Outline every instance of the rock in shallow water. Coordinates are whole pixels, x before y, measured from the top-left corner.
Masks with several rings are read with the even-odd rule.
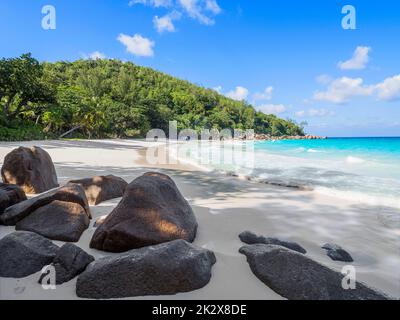
[[[0,277],[23,278],[41,270],[45,266],[51,263],[59,250],[59,247],[54,244],[49,240],[33,232],[17,231],[6,236],[0,240]]]
[[[360,282],[356,282],[356,289],[350,289],[346,290],[342,288],[342,282],[344,275],[318,263],[302,254],[287,249],[280,246],[272,245],[257,244],[244,246],[239,251],[246,256],[251,269],[256,276],[265,284],[277,293],[286,298],[292,300],[385,300],[390,298],[386,295],[368,287]]]
[[[18,203],[27,199],[25,194],[23,190],[18,186],[12,184],[0,183],[0,215],[3,213],[6,208]]]
[[[21,230],[35,232],[49,239],[70,242],[78,242],[82,234],[89,227],[90,220],[83,207],[79,204],[71,202],[65,202],[57,200],[39,208],[23,219],[16,224],[16,230]]]
[[[52,265],[54,266],[56,274],[56,285],[62,284],[71,280],[78,275],[83,272],[88,265],[95,260],[94,257],[88,254],[82,249],[75,245],[67,243],[63,245],[57,253],[53,261]],[[39,278],[39,283],[42,283],[42,281],[45,276],[45,273]]]
[[[240,240],[243,242],[247,244],[264,244],[279,245],[298,252],[304,254],[306,253],[306,251],[303,247],[296,243],[295,242],[283,241],[276,238],[268,238],[263,236],[259,236],[249,231],[243,231],[239,236]]]
[[[91,218],[91,212],[83,188],[79,185],[71,184],[47,192],[30,199],[20,202],[12,206],[8,207],[0,217],[0,224],[9,225],[15,225],[19,221],[23,219],[39,208],[44,206],[56,200],[60,201],[80,204],[84,209],[89,218]]]
[[[57,177],[54,165],[50,156],[46,151],[39,147],[35,146],[31,148],[20,147],[12,151],[6,155],[1,171],[1,174],[4,182],[19,185],[27,193],[41,193],[59,186],[57,181]]]
[[[213,252],[195,246],[183,240],[177,240],[149,247],[132,250],[115,256],[101,258],[90,264],[83,273],[78,276],[76,291],[78,296],[83,298],[102,299],[119,298],[152,295],[170,295],[182,292],[189,292],[203,287],[210,281],[212,265],[217,261]]]
[[[349,262],[353,262],[353,259],[350,254],[341,247],[338,245],[330,243],[327,243],[322,246],[323,249],[327,250],[327,255],[333,260],[338,261]]]
[[[179,239],[183,239],[192,243],[196,235],[197,227],[197,222],[193,212],[189,204],[181,194],[173,181],[169,176],[162,174],[153,172],[149,172],[138,178],[128,185],[121,201],[96,230],[91,240],[90,247],[105,251],[116,252],[121,252],[133,249]]]
[[[96,176],[96,177],[70,181],[69,183],[79,184],[84,188],[86,195],[90,205],[97,205],[101,202],[116,198],[122,197],[123,194],[128,184],[125,180],[119,177],[112,175],[105,176]]]

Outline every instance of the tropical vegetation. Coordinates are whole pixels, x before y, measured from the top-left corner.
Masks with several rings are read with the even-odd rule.
[[[124,138],[143,137],[150,128],[159,128],[168,132],[168,122],[175,120],[178,124],[178,129],[187,128],[198,130],[205,128],[253,129],[258,133],[269,134],[273,136],[290,135],[304,135],[303,128],[291,120],[285,120],[256,111],[249,103],[230,99],[213,90],[204,88],[145,67],[138,66],[130,62],[122,62],[118,60],[79,60],[72,62],[39,62],[28,53],[16,58],[4,58],[0,60],[0,106],[2,111],[0,117],[0,140],[24,140],[66,137],[91,138]]]

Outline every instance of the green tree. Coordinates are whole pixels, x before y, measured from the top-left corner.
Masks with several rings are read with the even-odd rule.
[[[18,58],[4,59],[0,59],[0,98],[3,114],[2,114],[5,119],[11,119],[17,117],[23,109],[29,109],[29,103],[39,103],[47,101],[51,99],[47,94],[46,87],[42,81],[43,70],[42,65],[29,54],[25,54]]]

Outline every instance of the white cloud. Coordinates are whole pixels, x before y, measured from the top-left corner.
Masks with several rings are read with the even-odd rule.
[[[235,90],[230,91],[227,93],[226,94],[227,97],[239,101],[244,100],[248,97],[249,91],[249,90],[241,86],[237,86],[235,89]]]
[[[368,96],[373,94],[374,88],[373,86],[367,86],[363,84],[363,78],[353,78],[344,77],[331,81],[326,91],[317,91],[314,95],[314,99],[320,101],[327,101],[339,104],[347,103],[351,97],[358,96]]]
[[[302,118],[303,117],[307,114],[306,113],[304,110],[299,110],[301,111],[298,111],[295,113],[296,117]]]
[[[105,54],[98,51],[94,51],[94,52],[87,54],[82,54],[83,59],[88,59],[95,60],[99,59],[103,60],[101,59],[105,59],[107,58]]]
[[[270,100],[272,99],[272,96],[274,88],[272,86],[268,86],[270,87],[265,88],[263,92],[259,93],[255,93],[253,96],[253,100],[255,101]]]
[[[133,6],[139,4],[149,6],[155,8],[163,7],[172,9],[179,12],[184,13],[191,18],[196,20],[203,24],[208,25],[213,25],[215,22],[214,17],[222,12],[221,8],[217,2],[217,0],[132,0],[129,2],[129,6]],[[169,29],[172,29],[172,21],[164,20],[164,24],[167,24]]]
[[[221,87],[223,86],[218,86],[211,89],[213,89],[213,90],[221,94],[223,88]]]
[[[214,24],[214,20],[204,14],[203,13],[198,0],[178,0],[180,4],[182,7],[190,17],[197,20],[201,23],[206,25],[210,25]]]
[[[314,93],[313,100],[332,102],[338,104],[342,104],[348,102],[352,98],[358,96],[375,96],[380,100],[392,101],[400,99],[400,74],[387,78],[380,83],[368,85],[363,85],[363,78],[352,78],[344,77],[329,81],[326,91],[318,91]]]
[[[181,15],[179,12],[175,11],[171,13],[159,18],[160,17],[156,16],[153,18],[153,22],[156,29],[159,33],[162,33],[166,31],[169,32],[173,32],[176,30],[174,25],[173,20],[177,20],[180,19]]]
[[[263,104],[265,105],[261,105],[257,108],[261,111],[266,114],[280,114],[285,112],[286,111],[286,107],[282,104]]]
[[[89,55],[90,58],[94,60],[99,59],[106,59],[106,55],[98,51],[96,51],[94,52]]]
[[[386,79],[382,82],[374,86],[377,91],[378,98],[382,100],[386,100],[390,101],[400,99],[400,74]]]
[[[206,0],[206,9],[210,11],[214,14],[216,15],[220,13],[222,11],[220,7],[216,1],[217,0]]]
[[[126,35],[121,33],[118,37],[117,40],[123,44],[128,52],[131,53],[136,56],[148,57],[152,57],[154,54],[153,48],[155,44],[152,40],[146,38],[141,36],[140,34],[136,34],[133,36]]]
[[[343,70],[357,70],[364,69],[366,66],[369,60],[369,53],[372,49],[369,47],[362,46],[358,46],[353,54],[352,58],[348,60],[343,62],[339,62],[338,67]]]

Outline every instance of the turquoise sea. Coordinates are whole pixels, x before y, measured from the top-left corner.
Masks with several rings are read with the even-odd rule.
[[[220,171],[239,174],[260,182],[306,186],[311,188],[318,192],[349,199],[368,204],[400,208],[400,137],[386,138],[330,138],[326,140],[303,140],[263,141],[251,142],[253,147],[249,148],[250,142],[234,142],[234,144],[242,144],[241,149],[245,152],[233,151],[229,145],[202,144],[202,148],[191,153],[191,160],[206,167]],[[233,163],[224,161],[212,161],[204,166],[204,158],[209,156],[210,149],[225,149],[225,158],[229,159],[229,152],[238,155]],[[253,162],[249,160],[249,153],[253,154]]]

